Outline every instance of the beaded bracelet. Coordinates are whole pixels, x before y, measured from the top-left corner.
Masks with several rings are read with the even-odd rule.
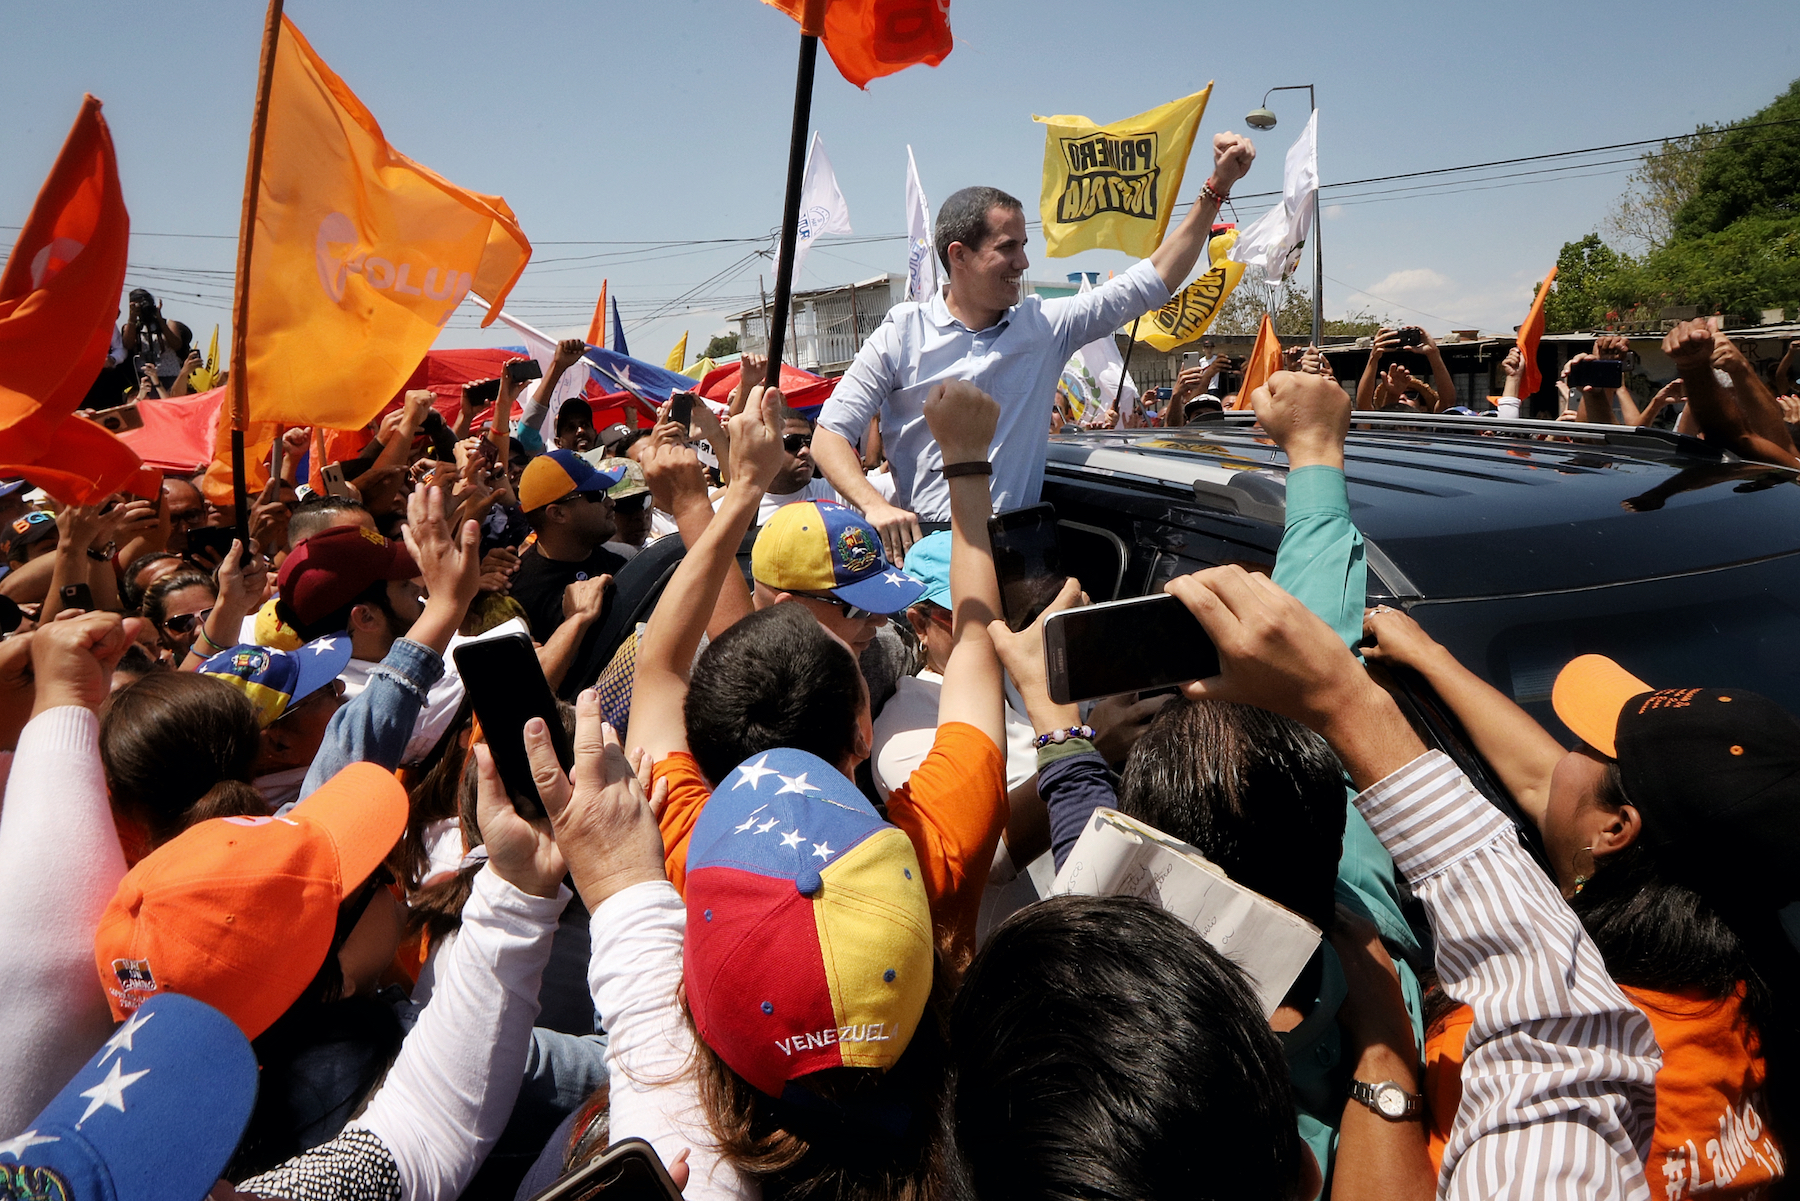
[[[1097,733],[1091,726],[1077,725],[1069,728],[1038,735],[1033,741],[1033,747],[1040,750],[1051,744],[1061,744],[1072,738],[1079,738],[1091,741],[1096,737]]]
[[[1210,199],[1218,206],[1222,206],[1230,200],[1229,192],[1222,194],[1213,189],[1210,182],[1203,184],[1202,196]]]

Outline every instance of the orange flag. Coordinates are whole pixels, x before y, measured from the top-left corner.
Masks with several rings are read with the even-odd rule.
[[[607,318],[607,281],[603,280],[602,287],[592,319],[586,340],[589,346],[605,347],[606,322]]]
[[[869,81],[921,62],[936,67],[953,50],[953,40],[948,20],[949,0],[763,0],[801,23],[805,31],[818,35],[844,79],[863,89]]]
[[[1281,345],[1270,317],[1266,312],[1262,318],[1255,341],[1248,357],[1234,408],[1245,411],[1253,408],[1251,397],[1256,388],[1266,383],[1271,375],[1283,369]]]
[[[129,228],[112,142],[97,99],[89,94],[0,274],[0,477],[24,477],[65,503],[92,504],[123,488],[155,496],[161,473],[145,468],[134,451],[98,425],[72,415],[100,371],[110,344],[126,268]]]
[[[1539,389],[1542,383],[1542,376],[1536,360],[1538,345],[1545,328],[1543,309],[1548,293],[1557,273],[1557,268],[1553,266],[1540,287],[1524,322],[1518,329],[1517,344],[1523,356],[1524,362],[1519,395],[1522,401],[1528,401]]]
[[[462,189],[390,147],[374,117],[284,16],[274,58],[245,309],[247,363],[231,367],[246,372],[250,422],[349,429],[364,426],[406,382],[448,319],[472,289],[490,303],[484,326],[493,320],[529,260],[531,247],[505,200]],[[217,502],[231,492],[228,454],[209,468],[205,491]],[[268,454],[268,440],[246,434],[246,467],[253,471]]]

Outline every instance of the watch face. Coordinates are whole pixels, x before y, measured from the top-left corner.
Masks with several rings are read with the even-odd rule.
[[[1385,1082],[1376,1088],[1375,1098],[1378,1109],[1385,1117],[1396,1119],[1404,1115],[1407,1105],[1407,1095],[1399,1086],[1391,1082]]]

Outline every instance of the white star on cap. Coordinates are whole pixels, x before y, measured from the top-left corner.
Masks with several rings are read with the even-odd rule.
[[[75,1125],[78,1131],[85,1121],[101,1109],[109,1106],[123,1113],[125,1109],[123,1098],[125,1089],[140,1078],[148,1074],[148,1069],[126,1074],[122,1073],[122,1058],[113,1062],[107,1078],[92,1088],[78,1094],[90,1100],[88,1107]]]
[[[767,808],[767,804],[760,806],[747,817],[746,821],[733,828],[733,833],[739,833],[747,831],[757,824],[757,814]]]
[[[336,636],[324,636],[314,641],[308,648],[316,654],[322,654],[327,651],[335,649]]]
[[[739,767],[740,777],[733,787],[734,791],[748,781],[753,790],[760,788],[760,779],[769,774],[778,774],[775,769],[765,767],[769,754],[765,754],[754,764],[746,764]]]
[[[827,861],[835,852],[829,847],[828,843],[821,843],[817,844],[813,844],[813,855]]]
[[[155,1015],[140,1010],[133,1013],[105,1045],[106,1051],[98,1062],[104,1064],[114,1051],[131,1051],[135,1049],[133,1043],[135,1033]]]
[[[811,792],[822,792],[820,788],[810,785],[807,781],[807,773],[803,772],[793,777],[777,774],[783,785],[778,791],[778,795],[786,793],[798,793],[802,795]]]
[[[29,1130],[11,1139],[0,1142],[0,1155],[10,1155],[17,1159],[22,1159],[23,1152],[33,1146],[58,1142],[60,1138],[53,1136],[39,1136],[35,1130]]]
[[[755,833],[760,834],[769,832],[774,827],[779,824],[779,818],[772,818],[756,828]]]
[[[903,587],[911,582],[908,578],[896,570],[890,569],[884,574],[883,579],[887,582],[897,587]]]
[[[781,842],[784,847],[796,847],[800,845],[803,840],[803,837],[797,828],[783,835]]]

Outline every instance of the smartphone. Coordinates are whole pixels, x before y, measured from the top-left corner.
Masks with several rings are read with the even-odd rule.
[[[989,537],[1001,593],[1003,616],[1014,633],[1029,627],[1060,592],[1068,575],[1062,566],[1057,537],[1055,508],[1047,502],[994,515],[988,522]]]
[[[1622,386],[1624,364],[1616,360],[1584,360],[1571,365],[1568,382],[1572,389],[1587,387],[1615,389]]]
[[[504,367],[509,381],[515,385],[542,378],[542,369],[536,361],[530,358],[508,362]]]
[[[690,425],[693,408],[697,398],[692,391],[677,391],[672,393],[669,420],[685,427]]]
[[[556,699],[542,671],[530,638],[520,633],[462,643],[452,654],[498,772],[517,811],[532,821],[546,815],[535,784],[525,746],[522,728],[531,717],[541,717],[548,728],[557,758],[566,771],[573,763],[572,747],[557,709]]]
[[[1180,371],[1201,367],[1204,356],[1202,352],[1196,351],[1190,351],[1183,354],[1180,364]]]
[[[1424,344],[1423,331],[1417,326],[1407,326],[1397,330],[1398,338],[1397,346],[1402,349],[1419,347]]]
[[[144,428],[144,418],[136,401],[89,414],[98,425],[114,434]]]
[[[346,479],[343,466],[341,462],[328,464],[321,469],[321,474],[327,495],[349,497],[354,496],[350,486]]]
[[[1049,695],[1055,703],[1066,704],[1124,693],[1140,693],[1218,674],[1219,662],[1216,649],[1201,625],[1181,601],[1163,592],[1153,595],[1081,607],[1052,614],[1045,624],[1045,647]]]
[[[492,470],[497,461],[498,449],[492,439],[484,436],[476,444],[475,453],[481,460],[487,470]]]
[[[1155,389],[1155,395],[1157,399],[1165,401],[1172,399],[1172,386],[1160,386]]]
[[[9,597],[0,596],[0,635],[9,634],[16,630],[23,621],[25,614],[19,605]]]
[[[236,539],[236,528],[231,526],[218,527],[202,526],[190,528],[187,533],[188,556],[193,558],[206,551],[213,551],[222,563],[232,544]]]
[[[90,587],[85,583],[77,583],[64,586],[61,590],[61,605],[63,609],[73,609],[91,612],[95,608]]]
[[[477,404],[492,403],[497,400],[500,383],[499,377],[480,381],[468,385],[465,393],[470,400]]]
[[[682,1196],[650,1144],[640,1138],[625,1138],[608,1147],[600,1156],[565,1176],[534,1197],[531,1201],[584,1201],[603,1197],[608,1201],[682,1201]]]

